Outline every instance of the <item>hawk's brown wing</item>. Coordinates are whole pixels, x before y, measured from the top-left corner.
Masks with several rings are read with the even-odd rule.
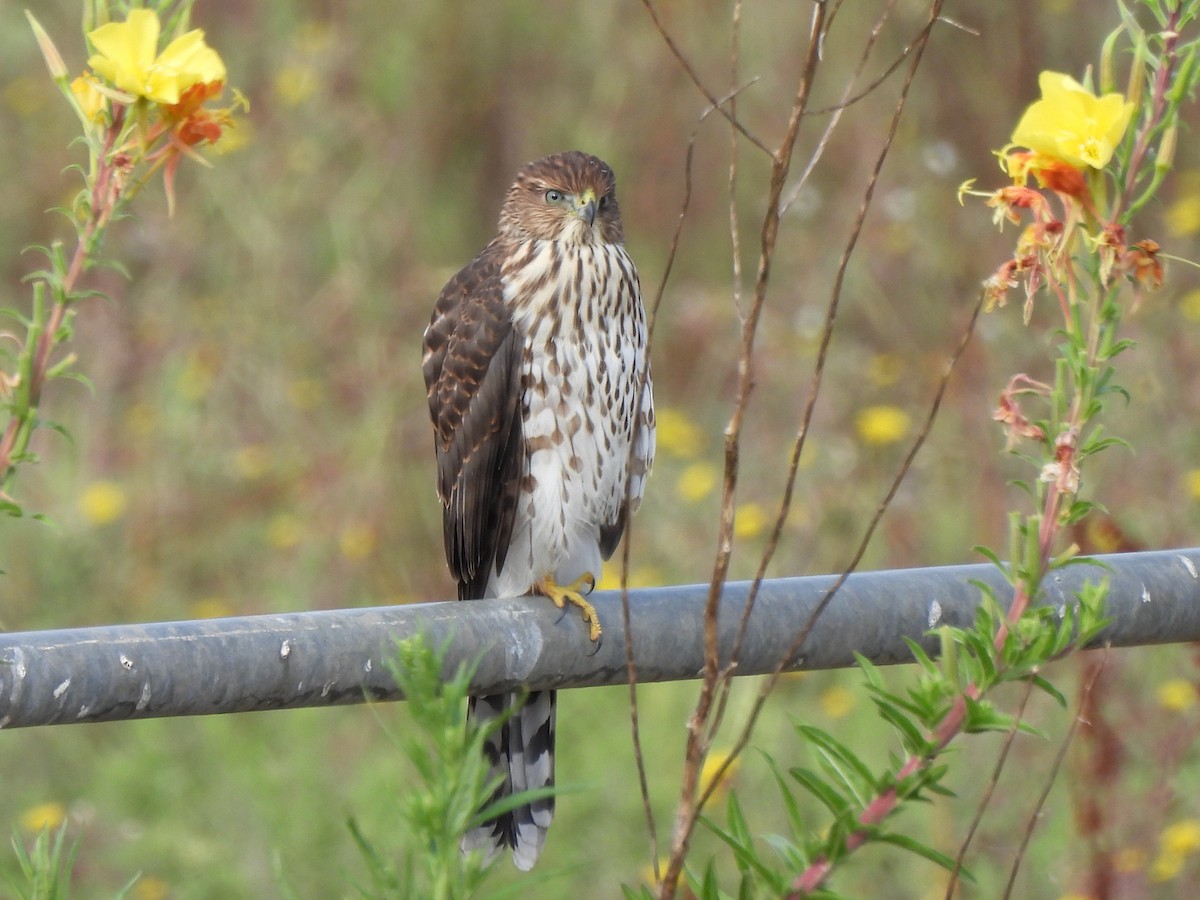
[[[459,583],[459,599],[482,598],[493,564],[500,570],[510,542],[524,455],[520,410],[522,335],[515,329],[503,298],[500,267],[506,254],[500,242],[494,242],[447,283],[438,299],[424,341],[423,370],[435,436],[439,496],[442,502],[445,551],[451,572]]]

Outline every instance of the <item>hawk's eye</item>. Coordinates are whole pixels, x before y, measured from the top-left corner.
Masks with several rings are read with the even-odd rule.
[[[607,195],[599,197],[598,206],[599,209],[605,209],[608,204],[608,199]]]
[[[545,198],[548,203],[561,203],[564,199],[564,194],[560,191],[552,189],[546,192]]]

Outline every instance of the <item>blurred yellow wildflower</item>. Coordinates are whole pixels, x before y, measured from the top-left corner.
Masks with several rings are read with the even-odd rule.
[[[352,523],[343,528],[339,536],[339,548],[344,558],[351,561],[360,561],[367,558],[374,552],[377,541],[376,533],[373,527],[364,523]]]
[[[108,524],[117,520],[123,515],[127,505],[126,495],[120,486],[110,481],[101,480],[92,483],[85,487],[79,501],[79,508],[84,518],[93,524],[100,525]]]
[[[158,412],[151,404],[141,402],[131,405],[124,413],[124,424],[135,436],[144,438],[150,436],[157,429],[159,422]]]
[[[674,408],[668,407],[656,411],[656,447],[666,454],[683,459],[693,459],[701,452],[703,441],[703,434],[699,427],[683,412]]]
[[[904,373],[905,361],[899,354],[891,353],[877,353],[870,358],[867,368],[867,375],[872,384],[878,387],[888,387],[898,382]]]
[[[711,495],[718,485],[720,474],[718,469],[710,463],[704,462],[695,462],[685,468],[678,478],[676,485],[676,491],[683,500],[690,503],[696,503]]]
[[[725,770],[721,771],[722,767],[730,760],[730,752],[723,750],[714,750],[709,753],[704,762],[700,776],[701,792],[707,791],[710,785],[715,782],[716,787],[714,796],[718,796],[729,787],[731,781],[736,777],[741,765],[740,758],[734,758]]]
[[[852,691],[840,685],[833,685],[821,693],[819,697],[819,703],[825,715],[832,719],[839,719],[844,717],[852,711],[856,704],[856,697]]]
[[[1196,468],[1188,471],[1185,475],[1185,483],[1188,494],[1192,500],[1200,502],[1200,468]]]
[[[1168,208],[1165,215],[1165,222],[1168,233],[1175,237],[1186,237],[1194,235],[1200,232],[1200,194],[1192,193],[1183,196]]]
[[[130,894],[131,900],[165,900],[170,894],[170,888],[167,882],[161,878],[151,875],[143,875],[133,886]]]
[[[43,830],[54,830],[60,827],[66,818],[67,812],[65,805],[56,801],[49,801],[28,808],[20,814],[19,821],[22,828],[30,832],[39,832]]]
[[[1079,168],[1088,167],[1099,169],[1109,162],[1129,123],[1134,107],[1120,94],[1112,93],[1097,97],[1072,77],[1062,73],[1045,71],[1038,77],[1042,98],[1028,107],[1012,134],[1011,143]]]
[[[1113,865],[1116,871],[1122,873],[1131,873],[1140,871],[1146,867],[1148,855],[1144,849],[1134,846],[1117,849],[1113,857]]]
[[[1180,305],[1184,317],[1193,322],[1200,322],[1200,289],[1194,289],[1183,296]]]
[[[94,76],[86,74],[74,79],[69,86],[81,111],[88,122],[99,123],[104,121],[107,101],[105,96],[98,88],[98,82]]]
[[[262,444],[248,444],[238,449],[234,455],[234,468],[241,477],[250,480],[260,478],[269,470],[271,461],[268,448]]]
[[[185,91],[192,86],[225,81],[226,70],[220,56],[204,43],[204,32],[198,29],[190,31],[173,40],[160,54],[157,50],[161,26],[157,14],[149,9],[132,9],[124,23],[111,22],[89,33],[88,38],[97,51],[88,61],[89,66],[121,91],[165,105],[177,104]]]
[[[6,106],[16,115],[23,118],[30,118],[39,112],[43,107],[46,94],[43,79],[29,75],[18,77],[6,83],[0,93]]]
[[[1159,706],[1170,711],[1181,712],[1193,707],[1197,700],[1197,689],[1194,683],[1181,678],[1174,678],[1163,682],[1156,688],[1156,696]]]
[[[211,390],[216,378],[218,360],[211,347],[205,346],[191,351],[177,377],[178,390],[186,398],[192,400],[202,400]]]
[[[288,398],[295,407],[305,411],[313,409],[321,400],[324,395],[324,388],[322,382],[314,378],[305,377],[293,380],[287,387]]]
[[[282,106],[296,107],[312,97],[319,86],[320,80],[317,70],[313,66],[303,63],[292,63],[281,68],[274,78],[274,91]]]
[[[657,586],[664,584],[664,577],[661,571],[651,566],[631,566],[627,583],[629,588],[635,588]],[[596,590],[620,590],[621,562],[615,556],[612,561],[604,565],[602,576],[596,584]]]
[[[769,522],[769,515],[761,503],[749,502],[737,506],[735,510],[734,531],[734,537],[744,539],[751,539],[763,533]]]
[[[220,618],[232,616],[234,612],[228,600],[224,598],[213,596],[198,600],[189,605],[189,614],[196,619],[203,619]]]
[[[909,433],[911,421],[907,413],[897,407],[888,405],[875,405],[863,409],[856,418],[856,429],[859,437],[866,445],[883,446],[902,440]]]
[[[655,875],[655,866],[651,863],[646,863],[642,868],[640,872],[640,879],[644,884],[649,885],[658,886],[659,882]],[[670,861],[669,857],[663,856],[658,859],[657,871],[661,874],[666,872]]]
[[[303,527],[298,517],[287,513],[281,513],[274,516],[268,524],[266,535],[268,542],[277,549],[289,549],[299,544],[303,536]]]
[[[1167,826],[1160,836],[1160,849],[1148,872],[1152,881],[1161,882],[1174,878],[1182,869],[1188,857],[1200,849],[1200,819],[1184,819]]]

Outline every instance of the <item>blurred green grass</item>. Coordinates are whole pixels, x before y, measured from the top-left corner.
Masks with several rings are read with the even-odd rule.
[[[448,598],[419,357],[421,333],[438,288],[490,238],[503,191],[521,161],[573,146],[602,155],[617,169],[629,243],[649,298],[657,291],[684,192],[683,153],[704,105],[635,3],[384,4],[200,2],[195,17],[253,105],[213,171],[184,166],[175,219],[151,191],[107,245],[133,278],[97,277],[114,301],[89,303],[78,316],[79,368],[96,387],[54,383],[43,413],[70,429],[72,443],[44,430],[37,443],[44,463],[21,474],[17,489],[54,524],[0,520],[0,624],[11,630]],[[834,571],[844,564],[907,445],[867,442],[855,424],[869,406],[895,407],[919,423],[982,280],[1004,256],[1012,234],[996,235],[983,208],[959,208],[954,188],[967,177],[1000,183],[994,157],[1046,67],[1080,73],[1116,18],[1109,3],[1059,1],[1033,5],[975,4],[951,12],[981,36],[942,25],[930,46],[849,276],[821,403],[775,575]],[[0,734],[0,822],[55,800],[80,823],[79,896],[109,896],[137,870],[147,873],[139,898],[278,897],[277,868],[299,897],[350,896],[360,867],[343,822],[351,813],[382,847],[395,840],[394,800],[406,777],[385,731],[404,727],[403,707],[306,711]],[[692,205],[655,331],[656,403],[679,427],[663,445],[634,534],[634,583],[704,581],[715,545],[721,441],[735,379],[738,319],[730,299],[727,128],[711,116],[697,137]],[[732,575],[752,575],[803,403],[830,281],[893,102],[893,83],[850,109],[810,188],[785,220],[758,347],[756,386],[743,449],[742,522]],[[1051,336],[1023,328],[1013,310],[987,317],[956,375],[937,425],[867,557],[869,568],[968,562],[973,544],[1002,545],[1019,467],[1000,454],[1004,437],[989,419],[998,391],[1014,371],[1038,372]],[[1133,403],[1113,410],[1109,426],[1136,447],[1100,458],[1087,485],[1135,541],[1148,547],[1193,545],[1199,519],[1200,279],[1174,264],[1166,287],[1128,325],[1143,349],[1121,360]],[[624,689],[567,692],[561,701],[559,779],[581,790],[565,797],[530,896],[619,896],[618,884],[639,879],[649,858],[627,734]],[[67,231],[45,212],[74,193],[72,119],[49,82],[18,6],[0,5],[1,306],[28,303],[21,279],[36,263],[19,249]],[[1148,700],[1161,680],[1194,671],[1185,648],[1122,652],[1114,707],[1138,723],[1127,753],[1129,845],[1151,860],[1163,822],[1197,814],[1195,770],[1165,795],[1136,749],[1177,746],[1197,710],[1169,713]],[[746,7],[743,40],[739,116],[770,141],[781,132],[799,68],[807,6],[778,2]],[[838,718],[838,733],[859,748],[884,743],[851,672],[790,680],[754,741],[785,763],[798,758],[786,716],[830,718],[821,701],[849,693],[853,709]],[[661,840],[667,839],[693,685],[644,687],[642,721]],[[1001,879],[1038,786],[1020,773],[1047,767],[1053,746],[1023,740],[972,862],[988,897]],[[1025,897],[1064,896],[1085,864],[1070,821],[1068,778],[1055,789],[1024,872]],[[1176,180],[1143,223],[1169,253],[1194,257],[1200,223],[1200,156],[1183,134]],[[664,18],[711,86],[728,84],[727,4],[663,5]],[[873,850],[837,886],[860,896],[927,897],[930,870]],[[963,743],[962,801],[909,824],[951,852],[996,749],[991,739]],[[828,46],[813,105],[833,104],[880,3],[846,4]],[[743,143],[738,198],[746,271],[753,272],[765,163]],[[73,3],[35,9],[73,67],[83,64]],[[921,4],[900,4],[872,73],[902,49],[923,19]],[[751,809],[772,795],[766,770],[750,755],[736,779]],[[805,124],[798,159],[814,147],[824,116]],[[1046,727],[1061,735],[1065,717],[1040,709]]]

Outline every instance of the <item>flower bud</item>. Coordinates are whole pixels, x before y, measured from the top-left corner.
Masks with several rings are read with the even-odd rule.
[[[62,58],[50,37],[30,12],[26,9],[26,16],[31,26],[40,49],[52,77],[56,81],[65,82],[68,77],[69,72]]]
[[[1134,53],[1130,73],[1130,78],[1126,96],[1129,103],[1133,105],[1136,113],[1143,92],[1145,77],[1145,64],[1147,49],[1144,34],[1139,34],[1134,47]]]

